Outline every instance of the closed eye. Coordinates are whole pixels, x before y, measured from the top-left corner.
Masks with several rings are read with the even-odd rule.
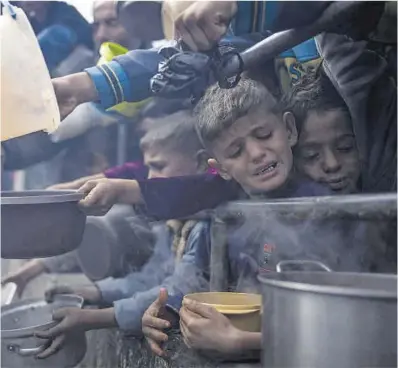
[[[316,152],[302,152],[300,156],[302,157],[302,159],[309,161],[314,160],[319,157],[319,154]]]
[[[240,146],[241,145],[237,146],[228,153],[228,158],[237,158],[241,155],[242,151],[242,147]]]

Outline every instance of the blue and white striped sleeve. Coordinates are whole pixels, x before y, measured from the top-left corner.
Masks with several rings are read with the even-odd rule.
[[[150,85],[150,80],[157,72],[159,62],[163,60],[162,56],[158,54],[157,50],[153,49],[151,50],[134,50],[124,55],[117,57],[110,62],[86,69],[94,84],[98,94],[101,106],[106,109],[116,105],[122,102],[136,102],[141,101],[151,96]]]

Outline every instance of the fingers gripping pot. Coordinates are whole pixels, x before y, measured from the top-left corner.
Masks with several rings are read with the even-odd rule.
[[[60,295],[50,304],[42,300],[25,300],[2,307],[1,316],[1,367],[8,368],[66,368],[75,367],[83,358],[86,352],[86,340],[84,332],[68,335],[62,348],[53,355],[45,359],[37,359],[36,356],[43,351],[50,345],[51,340],[41,339],[34,336],[34,332],[47,330],[58,323],[52,320],[52,314],[54,310],[66,307],[74,307],[81,308],[83,304],[83,299],[74,295]]]
[[[262,357],[263,365],[269,367],[320,367],[324,368],[395,367],[397,360],[397,276],[385,274],[285,271],[258,277],[262,284],[264,316],[262,323],[263,346]],[[282,271],[283,267],[314,264],[310,261],[285,261],[277,266],[277,270]]]

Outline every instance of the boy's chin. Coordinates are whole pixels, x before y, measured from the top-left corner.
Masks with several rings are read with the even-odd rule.
[[[287,181],[288,177],[284,175],[278,175],[266,181],[258,183],[253,183],[250,188],[248,192],[253,195],[263,195],[265,194],[274,192],[280,189],[284,186]]]

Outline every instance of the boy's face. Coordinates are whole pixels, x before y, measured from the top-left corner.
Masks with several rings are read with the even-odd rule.
[[[215,159],[209,160],[209,164],[219,169],[222,176],[227,179],[234,178],[248,194],[264,193],[278,189],[286,182],[291,171],[293,162],[292,149],[297,140],[297,132],[295,127],[294,120],[287,121],[283,118],[268,111],[266,107],[259,106],[240,118],[218,138],[212,143],[212,149]]]
[[[340,194],[352,193],[356,191],[360,172],[360,162],[350,118],[347,112],[335,109],[320,113],[315,111],[309,111],[306,119],[303,124],[295,154],[296,163],[299,170],[315,181],[325,184],[334,192]]]
[[[200,169],[197,158],[183,153],[167,147],[158,147],[157,145],[153,145],[144,151],[144,163],[148,169],[148,178],[163,178],[197,174]]]

